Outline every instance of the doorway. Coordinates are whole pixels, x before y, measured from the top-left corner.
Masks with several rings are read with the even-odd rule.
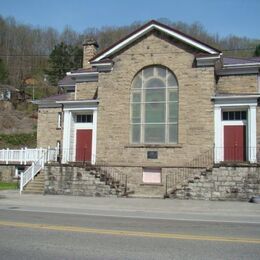
[[[91,162],[92,148],[92,129],[78,129],[76,133],[76,161],[82,161]]]
[[[225,125],[224,128],[224,161],[245,161],[246,159],[246,126],[244,125]]]

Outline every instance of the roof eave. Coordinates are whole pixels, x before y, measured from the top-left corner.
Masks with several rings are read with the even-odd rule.
[[[212,96],[211,99],[214,100],[232,99],[236,99],[240,98],[241,99],[245,99],[260,98],[260,94],[247,94],[243,95],[226,95]]]
[[[39,108],[57,108],[61,107],[61,104],[55,102],[57,101],[54,100],[50,100],[52,101],[48,100],[44,101],[45,100],[35,100],[30,102],[36,105],[38,105]]]
[[[220,76],[231,75],[235,75],[252,74],[258,74],[260,66],[232,66],[228,67],[224,66],[224,67],[216,71],[216,75]]]
[[[200,67],[210,66],[214,66],[217,60],[219,60],[221,57],[222,53],[221,53],[217,55],[215,55],[204,57],[196,57],[197,66]]]
[[[82,100],[64,101],[57,101],[57,105],[58,104],[62,105],[64,110],[77,110],[96,109],[99,103],[99,100],[97,99],[93,100],[93,99],[89,100]]]
[[[77,73],[67,72],[67,76],[69,76],[74,80],[75,80],[76,83],[89,82],[94,82],[98,81],[98,73],[100,73],[96,71],[94,72],[87,72]]]
[[[81,104],[88,103],[99,103],[99,100],[97,99],[88,99],[84,100],[71,100],[67,101],[69,100],[65,101],[66,100],[62,101],[56,101],[57,104],[79,104],[83,103]]]

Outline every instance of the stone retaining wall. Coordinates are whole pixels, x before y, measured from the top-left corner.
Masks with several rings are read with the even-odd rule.
[[[253,196],[260,194],[260,167],[255,166],[249,167],[216,167],[211,170],[202,170],[196,169],[191,178],[181,185],[179,185],[178,189],[173,196],[174,198],[185,199],[218,200],[247,200]],[[116,191],[99,179],[93,174],[99,170],[95,168],[85,169],[80,167],[64,166],[46,166],[44,170],[45,176],[45,194],[79,195],[86,196],[107,196],[116,195]],[[132,192],[130,195],[146,197],[163,197],[165,190],[165,181],[166,175],[175,174],[178,168],[168,168],[162,169],[162,181],[160,185],[149,185],[142,183],[142,167],[114,167],[113,170],[127,175],[127,183],[128,191]]]
[[[70,195],[87,196],[107,196],[116,195],[116,192],[98,178],[96,178],[92,172],[96,170],[94,169],[85,170],[84,168],[68,166],[47,166],[44,168],[45,180],[45,188],[44,193],[47,194]]]
[[[247,200],[253,196],[260,194],[260,167],[218,167],[220,168],[215,168],[211,171],[207,171],[206,174],[200,176],[200,178],[192,180],[185,186],[185,185],[179,190],[176,192],[175,197],[183,199],[190,199],[223,200]]]
[[[15,166],[13,165],[0,165],[0,182],[17,182],[17,178],[15,178]]]

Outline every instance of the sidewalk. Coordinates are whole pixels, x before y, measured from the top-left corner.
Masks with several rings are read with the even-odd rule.
[[[225,201],[226,202],[214,201],[184,200],[156,199],[122,198],[113,198],[85,197],[73,196],[51,195],[41,195],[25,194],[21,196],[18,191],[0,191],[0,210],[12,210],[46,212],[88,215],[107,216],[141,218],[167,219],[201,221],[228,222],[255,223],[260,223],[260,204],[248,203],[249,202]]]

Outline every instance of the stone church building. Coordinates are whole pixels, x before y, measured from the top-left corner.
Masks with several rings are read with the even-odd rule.
[[[65,165],[77,162],[82,162],[96,166],[101,165],[119,170],[127,176],[128,185],[137,195],[160,196],[171,190],[171,185],[178,184],[179,191],[175,194],[181,197],[221,199],[227,196],[241,198],[248,192],[253,195],[259,192],[259,186],[253,180],[251,188],[241,190],[245,185],[245,178],[250,179],[251,171],[255,181],[259,176],[258,167],[260,136],[260,110],[258,106],[260,95],[260,79],[259,74],[260,58],[244,59],[225,57],[220,50],[156,21],[151,21],[103,51],[98,53],[98,43],[93,40],[86,40],[83,45],[84,51],[83,68],[69,72],[64,80],[69,82],[67,91],[64,83],[65,93],[38,101],[38,120],[37,139],[38,147],[59,147],[60,151],[61,164]]]

